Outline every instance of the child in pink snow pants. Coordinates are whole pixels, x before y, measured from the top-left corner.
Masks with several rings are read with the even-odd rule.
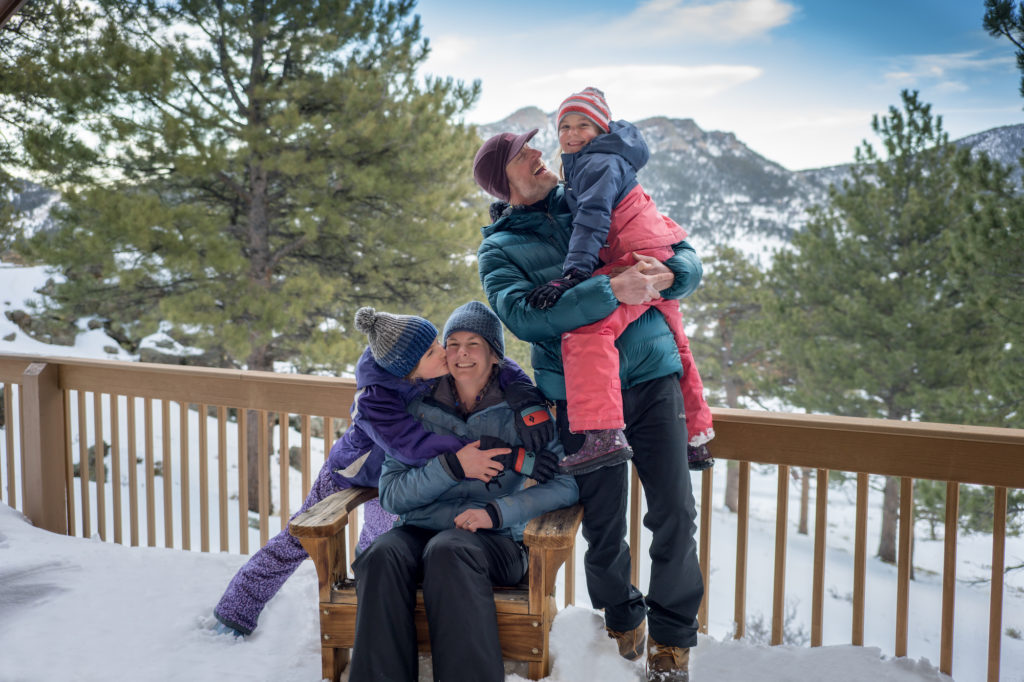
[[[661,213],[636,179],[636,172],[647,163],[650,154],[640,132],[629,122],[610,120],[610,110],[601,90],[588,88],[567,98],[558,109],[557,122],[567,202],[573,215],[573,230],[562,276],[534,289],[527,301],[541,310],[553,306],[565,291],[593,275],[614,274],[639,262],[638,254],[663,261],[674,255],[671,245],[686,238],[686,233],[677,223]],[[675,338],[683,369],[681,384],[689,436],[688,455],[690,469],[699,470],[714,465],[706,444],[714,437],[711,413],[703,395],[703,386],[689,347],[677,301],[657,299],[643,305],[620,305],[609,317],[562,335],[562,357],[565,373],[570,430],[587,434],[583,446],[559,464],[566,473],[582,474],[629,459],[633,455],[622,431],[624,425],[619,377],[619,355],[614,343],[626,327],[653,306],[661,311]]]

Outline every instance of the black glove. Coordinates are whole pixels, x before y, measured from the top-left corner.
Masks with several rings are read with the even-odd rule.
[[[558,465],[557,457],[548,450],[543,450],[538,454],[526,450],[522,445],[510,445],[494,437],[488,436],[482,436],[480,440],[480,449],[485,450],[497,448],[511,448],[511,453],[496,456],[491,459],[495,461],[501,463],[504,468],[512,470],[534,479],[539,483],[543,483],[551,479],[558,470]]]
[[[548,282],[533,289],[527,297],[527,304],[542,310],[554,306],[566,291],[589,278],[590,274],[572,267],[560,278]]]
[[[544,483],[552,479],[558,471],[558,457],[548,449],[544,449],[537,453],[534,458],[531,472],[523,471],[524,475],[530,476],[539,483]]]
[[[536,386],[522,381],[517,381],[508,385],[504,391],[505,399],[516,414],[515,426],[520,440],[528,451],[538,452],[547,446],[556,436],[555,424],[547,408],[545,397]]]

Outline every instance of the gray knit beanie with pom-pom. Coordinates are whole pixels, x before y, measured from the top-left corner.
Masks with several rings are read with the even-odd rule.
[[[355,317],[356,328],[368,336],[368,344],[375,361],[385,370],[398,377],[405,377],[415,368],[424,354],[437,337],[438,331],[432,323],[422,317],[411,315],[401,315],[375,311],[373,307],[363,307],[357,310]]]
[[[478,301],[471,301],[454,310],[445,325],[443,331],[443,344],[447,345],[448,338],[453,332],[462,331],[477,334],[487,341],[499,359],[504,358],[505,349],[501,319],[486,305]]]

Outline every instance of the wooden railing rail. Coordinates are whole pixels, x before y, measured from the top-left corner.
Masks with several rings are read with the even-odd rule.
[[[944,547],[941,634],[939,658],[941,671],[953,674],[954,609],[959,483],[995,486],[995,494],[987,680],[996,682],[999,677],[1007,503],[1008,489],[1024,487],[1024,430],[754,411],[713,408],[716,433],[713,449],[716,458],[740,462],[734,617],[736,638],[744,636],[749,558],[747,554],[751,462],[778,466],[771,644],[782,644],[784,621],[789,478],[793,466],[817,471],[813,571],[811,645],[822,645],[828,480],[830,470],[857,474],[853,601],[853,614],[850,642],[862,646],[864,639],[869,474],[899,477],[900,491],[895,639],[892,652],[897,656],[907,656],[914,480],[945,481],[947,489]],[[706,594],[699,618],[706,633],[711,558],[704,546],[712,531],[712,506],[709,502],[714,469],[704,471],[701,478],[700,555]],[[633,543],[635,581],[641,559]]]
[[[107,361],[0,355],[4,425],[0,500],[23,510],[36,525],[62,533],[91,535],[94,516],[101,539],[112,524],[115,541],[139,544],[144,515],[149,545],[155,542],[157,467],[161,469],[165,546],[192,549],[191,529],[198,524],[201,551],[211,551],[209,536],[217,529],[221,551],[228,551],[227,482],[228,411],[234,411],[237,451],[246,452],[250,411],[255,411],[260,452],[279,451],[278,498],[281,526],[302,502],[288,496],[290,429],[278,429],[278,443],[266,443],[274,414],[284,426],[295,418],[300,425],[302,497],[311,487],[311,419],[324,419],[323,452],[334,442],[334,424],[346,419],[355,393],[354,381],[336,378]],[[901,491],[894,640],[891,652],[900,657],[908,651],[913,489],[915,480],[943,481],[947,490],[942,588],[940,670],[953,674],[953,658],[959,483],[995,487],[987,680],[999,680],[1008,491],[1024,487],[1024,430],[906,422],[715,408],[715,459],[739,463],[733,622],[737,639],[745,634],[751,559],[749,555],[751,464],[776,465],[778,476],[773,560],[755,559],[759,577],[772,570],[771,643],[784,641],[790,473],[794,468],[816,471],[810,644],[823,645],[829,476],[832,470],[856,475],[851,644],[865,644],[868,497],[870,476],[897,477]],[[705,633],[709,622],[711,566],[712,494],[715,472],[724,473],[722,464],[699,475],[699,556],[707,589],[699,618]],[[630,532],[634,580],[640,584],[642,496],[635,471],[631,487]],[[98,451],[107,440],[113,453],[125,453],[128,471],[122,471],[121,457],[111,457],[113,482],[128,479],[127,486],[109,485],[103,466],[95,467],[96,486],[89,486],[89,442]],[[238,551],[248,553],[247,458],[238,456]],[[270,499],[268,457],[259,458],[260,543],[267,541]],[[194,478],[198,478],[199,523],[188,518]],[[178,519],[173,513],[172,475],[181,481]],[[197,422],[199,453],[188,452],[190,423]],[[566,576],[566,603],[573,602],[573,576]],[[73,472],[73,447],[81,469],[76,490]],[[122,538],[123,508],[128,507],[128,539]],[[112,498],[113,524],[105,519],[108,491]],[[191,454],[198,454],[198,473],[190,469]],[[145,461],[144,474],[137,474],[136,461]],[[121,500],[121,488],[126,486],[129,500]],[[354,551],[355,532],[348,539]]]
[[[266,442],[271,417],[288,426],[294,416],[299,422],[303,498],[311,485],[311,419],[323,420],[323,452],[329,451],[336,425],[345,424],[356,388],[351,379],[98,360],[0,355],[0,380],[3,384],[5,423],[17,426],[6,430],[6,487],[0,479],[0,498],[17,507],[20,488],[23,510],[36,525],[56,532],[92,536],[94,528],[103,540],[112,526],[114,542],[124,542],[122,485],[108,485],[105,466],[91,468],[89,450],[101,453],[106,446],[119,455],[111,458],[111,479],[120,482],[122,472],[128,476],[128,542],[139,545],[143,520],[147,544],[155,547],[158,530],[155,525],[157,497],[162,498],[164,546],[191,549],[193,521],[190,512],[194,478],[198,478],[200,550],[210,550],[211,523],[217,521],[221,551],[228,551],[231,532],[238,534],[237,551],[248,553],[247,457],[238,457],[238,519],[232,525],[227,517],[228,504],[226,455],[232,410],[238,452],[246,452],[249,418],[255,416],[260,453],[277,448],[281,465],[276,480],[281,526],[302,502],[289,496],[289,428],[278,428],[278,443]],[[258,460],[260,544],[269,539],[271,473],[263,456]],[[189,421],[198,423],[199,472],[190,469]],[[211,514],[209,461],[214,452],[218,458],[216,473],[216,507]],[[122,466],[122,452],[128,462],[145,461],[145,474],[139,477],[134,466]],[[207,412],[216,412],[215,435],[208,432]],[[112,495],[112,524],[107,523],[107,494]],[[78,456],[79,476],[74,476],[72,447]],[[179,483],[180,499],[174,500],[173,481]]]

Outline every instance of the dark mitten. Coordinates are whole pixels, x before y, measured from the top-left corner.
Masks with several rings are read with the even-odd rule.
[[[539,309],[547,309],[554,306],[564,293],[569,289],[588,279],[590,275],[572,267],[561,277],[533,289],[527,297],[527,304]]]
[[[538,452],[547,446],[555,437],[556,433],[554,421],[547,408],[545,397],[537,387],[522,381],[517,381],[508,385],[505,390],[505,398],[516,415],[515,424],[518,436],[526,449],[533,452]]]
[[[544,483],[552,479],[558,471],[558,458],[554,453],[544,448],[535,456],[532,468],[532,472],[523,471],[524,475],[528,475],[539,483]]]
[[[482,436],[480,440],[480,448],[484,450],[498,448],[511,448],[511,453],[492,457],[494,461],[501,463],[505,469],[510,469],[543,483],[551,478],[557,470],[557,459],[555,455],[545,450],[539,456],[520,445],[510,445],[496,438],[489,436]]]
[[[510,453],[503,454],[492,457],[492,461],[498,462],[503,466],[503,470],[507,470],[512,468],[517,448],[493,436],[485,435],[480,437],[480,442],[479,449],[486,450],[501,448],[506,448],[511,449]]]

